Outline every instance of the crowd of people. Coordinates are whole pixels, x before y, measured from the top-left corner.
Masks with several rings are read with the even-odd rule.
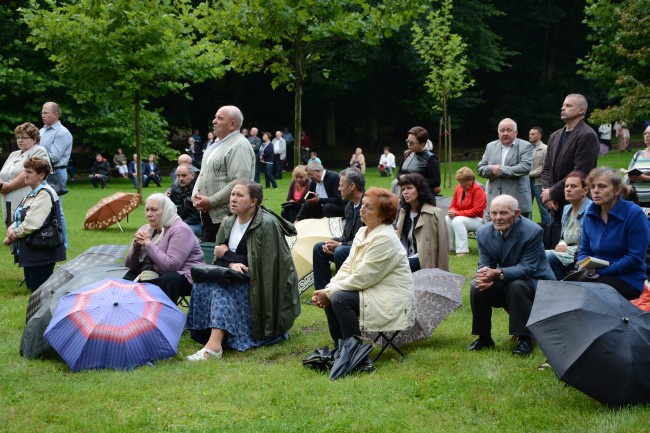
[[[225,345],[240,351],[284,340],[300,312],[297,274],[285,236],[297,235],[294,223],[305,219],[342,217],[343,235],[313,246],[314,291],[310,302],[324,310],[334,347],[364,331],[404,330],[413,325],[416,312],[412,273],[431,267],[450,271],[450,255],[469,255],[469,233],[475,233],[479,260],[470,288],[472,318],[471,333],[478,337],[467,349],[477,351],[496,346],[492,336],[492,308],[505,308],[509,315],[509,333],[518,338],[512,354],[529,355],[534,345],[527,324],[539,280],[561,280],[576,271],[578,261],[592,256],[609,262],[604,268],[584,270],[581,278],[610,285],[628,300],[640,296],[646,279],[646,252],[648,248],[648,217],[633,199],[647,205],[650,186],[650,126],[644,131],[645,149],[635,153],[625,179],[618,170],[596,166],[599,143],[597,133],[584,122],[588,102],[582,95],[572,94],[565,98],[560,116],[566,125],[551,134],[547,145],[542,142],[543,128],[531,127],[527,141],[518,137],[517,123],[509,117],[498,122],[497,139],[488,143],[475,173],[486,182],[482,186],[471,167],[461,167],[455,174],[457,185],[446,211],[439,206],[440,167],[437,155],[427,148],[429,132],[418,125],[406,131],[406,147],[399,162],[386,146],[377,167],[381,176],[394,177],[390,189],[366,188],[366,158],[358,147],[341,173],[325,168],[315,151],[294,169],[281,216],[264,207],[260,175],[265,175],[266,188],[277,188],[294,140],[288,129],[272,133],[243,129],[243,113],[235,106],[220,107],[213,121],[214,130],[203,147],[197,133],[189,139],[188,153],[180,156],[168,192],[150,194],[145,203],[146,224],[136,231],[124,263],[130,270],[125,279],[155,283],[174,301],[190,295],[187,327],[202,348],[186,358],[191,362],[220,359]],[[24,273],[28,289],[35,291],[52,273],[55,263],[66,259],[67,235],[61,198],[45,179],[51,173],[65,174],[73,138],[59,120],[61,112],[57,104],[49,102],[42,107],[43,129],[26,122],[15,128],[18,150],[11,154],[0,171],[0,190],[7,233],[4,244],[9,245]],[[144,186],[163,183],[154,154],[139,164],[137,154],[129,164],[121,148],[112,160],[120,176],[131,179],[136,188],[140,175]],[[239,281],[193,282],[191,268],[205,263],[200,241],[214,243],[215,263],[242,275]],[[37,249],[29,243],[30,235],[54,223],[61,228],[62,242],[50,250]],[[89,178],[95,187],[105,188],[111,175],[110,162],[97,153]],[[538,202],[542,224],[532,222],[533,200]],[[300,148],[308,150],[309,140],[305,133]]]

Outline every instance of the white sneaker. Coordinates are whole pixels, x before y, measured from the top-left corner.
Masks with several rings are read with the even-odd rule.
[[[207,361],[212,360],[216,360],[222,357],[222,350],[216,352],[204,347],[192,355],[186,356],[186,360],[193,362]]]

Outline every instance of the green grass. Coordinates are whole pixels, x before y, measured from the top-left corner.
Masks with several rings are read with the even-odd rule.
[[[211,431],[274,432],[427,432],[431,431],[458,432],[648,432],[648,408],[610,409],[558,381],[552,371],[538,372],[536,366],[545,360],[538,348],[526,359],[512,357],[505,312],[494,311],[496,350],[477,353],[464,350],[472,340],[467,282],[463,289],[464,306],[444,321],[428,340],[403,346],[408,356],[403,360],[391,352],[381,358],[373,375],[355,375],[335,382],[302,366],[300,360],[316,347],[331,344],[322,310],[306,305],[291,332],[290,341],[242,353],[227,351],[219,362],[198,365],[184,362],[182,357],[200,348],[184,333],[177,357],[129,372],[104,371],[70,372],[64,362],[54,358],[27,361],[17,354],[24,325],[25,309],[29,294],[24,287],[18,287],[23,275],[6,250],[0,257],[4,277],[0,283],[0,432],[207,432]],[[63,198],[71,242],[69,258],[96,244],[130,242],[133,232],[145,222],[142,208],[132,214],[122,233],[116,226],[101,231],[83,231],[84,212],[101,197],[117,191],[132,191],[129,182],[112,180],[108,191],[95,190],[86,183],[71,184],[71,193]],[[290,182],[286,174],[276,190],[264,190],[266,204],[278,212]],[[477,256],[451,257],[451,271],[471,277],[476,266]],[[601,157],[600,164],[626,168],[631,154]],[[368,185],[388,186],[390,180],[368,170]],[[145,196],[169,186],[169,181],[160,188],[145,189]],[[453,164],[455,168],[465,164],[475,169],[476,161]]]

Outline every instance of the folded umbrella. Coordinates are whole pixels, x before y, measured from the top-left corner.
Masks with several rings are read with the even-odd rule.
[[[329,380],[335,380],[344,376],[350,373],[365,363],[370,361],[368,357],[373,348],[372,344],[364,344],[360,336],[355,336],[344,340],[339,340],[339,345],[330,372]]]
[[[286,238],[291,250],[292,257],[297,271],[299,281],[298,285],[300,295],[313,285],[313,248],[316,243],[323,242],[342,235],[343,231],[342,219],[338,217],[335,218],[307,219],[296,222],[295,227],[298,235]]]
[[[114,369],[131,369],[144,364],[173,356],[177,353],[178,345],[185,323],[185,315],[164,293],[159,287],[148,283],[137,283],[120,279],[105,279],[65,296],[60,301],[50,324],[45,332],[45,337],[73,371],[107,368]]]
[[[650,402],[650,313],[642,311],[624,298],[613,288],[604,284],[584,282],[539,281],[535,299],[527,325],[559,379],[602,403],[612,406],[635,404],[646,404]]]

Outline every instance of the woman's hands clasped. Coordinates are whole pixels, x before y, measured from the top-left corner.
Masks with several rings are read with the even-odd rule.
[[[145,231],[144,230],[140,230],[135,233],[133,241],[133,245],[140,247],[143,247],[147,245],[151,240],[151,235]]]

